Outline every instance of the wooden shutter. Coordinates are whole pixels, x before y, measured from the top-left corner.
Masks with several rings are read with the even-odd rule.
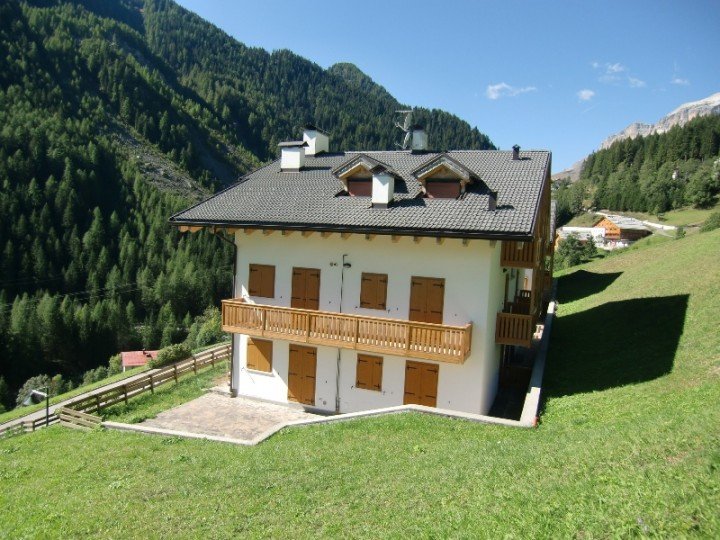
[[[254,296],[274,298],[275,266],[271,265],[249,264],[249,277],[248,288],[250,296]]]
[[[426,322],[438,324],[442,324],[443,320],[444,288],[444,279],[436,278],[411,277],[411,290],[409,314],[409,319],[413,321]]]
[[[439,367],[436,365],[423,362],[406,361],[405,378],[404,404],[417,404],[435,407],[437,402],[437,391]]]
[[[380,391],[382,383],[382,369],[383,361],[382,357],[358,354],[357,360],[356,377],[356,387],[363,389]]]
[[[258,371],[268,372],[272,372],[272,341],[253,339],[249,338],[247,346],[247,368]]]
[[[413,277],[411,280],[411,291],[410,298],[409,319],[412,321],[419,321],[424,322],[425,320],[426,292],[425,279]]]
[[[291,307],[296,308],[317,310],[319,307],[320,283],[320,270],[309,268],[293,268],[292,280]]]
[[[360,307],[365,308],[386,310],[387,285],[387,274],[362,273],[361,278]]]
[[[430,279],[428,283],[427,310],[426,322],[438,324],[442,324],[443,320],[444,290],[444,279]]]
[[[319,310],[320,283],[320,270],[316,269],[306,269],[306,309]]]

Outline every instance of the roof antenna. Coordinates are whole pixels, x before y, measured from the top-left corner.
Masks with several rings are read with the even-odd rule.
[[[402,144],[395,143],[397,147],[403,150],[409,149],[412,136],[412,119],[413,109],[409,110],[400,110],[394,111],[398,114],[404,114],[405,116],[403,123],[396,122],[395,126],[403,131],[405,134]]]

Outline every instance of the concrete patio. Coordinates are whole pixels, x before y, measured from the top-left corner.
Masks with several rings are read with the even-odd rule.
[[[159,414],[155,418],[147,420],[136,426],[161,429],[251,442],[261,434],[292,421],[320,418],[320,416],[305,412],[302,408],[270,403],[241,397],[234,398],[214,392],[209,392],[201,397]]]

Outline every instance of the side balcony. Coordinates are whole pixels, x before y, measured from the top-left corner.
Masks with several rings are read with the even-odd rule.
[[[534,242],[503,241],[501,253],[501,266],[505,267],[522,268],[526,268],[531,269],[537,267],[536,247]]]
[[[514,313],[507,310],[497,314],[495,340],[498,345],[509,345],[520,346],[529,348],[531,346],[536,324],[536,319],[535,315],[519,312]]]
[[[255,304],[233,299],[222,301],[222,327],[225,332],[238,333],[259,337],[342,348],[460,364],[464,363],[470,353],[472,323],[462,326],[452,326],[374,317]]]

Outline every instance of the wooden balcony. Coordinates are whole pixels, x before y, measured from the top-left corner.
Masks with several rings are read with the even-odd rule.
[[[497,344],[504,345],[513,345],[526,347],[530,347],[535,329],[535,316],[530,314],[501,312],[497,314],[495,340]]]
[[[472,324],[453,326],[383,318],[246,303],[240,300],[223,300],[222,305],[222,325],[223,331],[273,339],[281,339],[295,342],[321,345],[423,359],[462,364],[470,354]]]
[[[502,241],[501,266],[506,267],[529,268],[534,268],[536,264],[535,242]]]

